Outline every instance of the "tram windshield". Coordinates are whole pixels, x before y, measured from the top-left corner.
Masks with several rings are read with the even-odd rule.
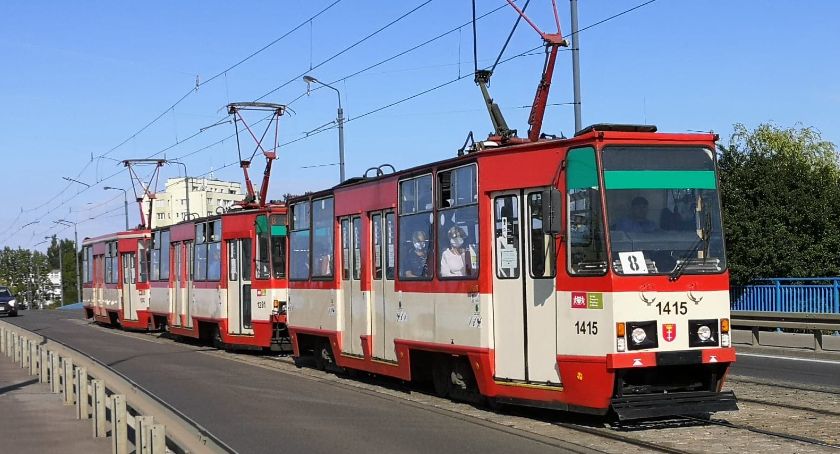
[[[611,263],[613,270],[620,274],[669,274],[675,279],[681,274],[716,273],[726,268],[713,151],[697,147],[606,147],[602,156],[608,225],[610,229]]]

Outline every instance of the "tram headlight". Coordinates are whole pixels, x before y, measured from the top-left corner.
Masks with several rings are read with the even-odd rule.
[[[728,333],[725,333],[721,334],[721,346],[724,347],[729,347],[730,345],[730,336]]]
[[[711,339],[712,335],[712,330],[708,327],[710,326],[702,325],[697,330],[697,335],[700,341],[704,342],[708,342]]]
[[[631,337],[633,342],[637,345],[642,344],[647,338],[647,334],[645,330],[640,327],[636,327],[638,328],[633,329],[631,333]]]

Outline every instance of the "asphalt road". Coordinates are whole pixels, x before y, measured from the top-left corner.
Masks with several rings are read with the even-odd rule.
[[[751,349],[743,349],[748,351],[738,351],[736,361],[730,370],[730,374],[739,376],[779,382],[794,383],[802,385],[834,388],[840,392],[840,354],[837,360],[796,357],[778,357],[776,353]]]
[[[538,436],[496,425],[463,415],[422,407],[387,396],[254,366],[207,354],[195,346],[128,336],[119,331],[88,326],[76,311],[24,311],[20,317],[3,319],[81,350],[116,369],[202,425],[241,453],[267,453],[290,452],[327,453],[379,452],[408,453],[451,452],[466,453],[540,453],[562,451],[562,445],[556,440],[543,440]]]

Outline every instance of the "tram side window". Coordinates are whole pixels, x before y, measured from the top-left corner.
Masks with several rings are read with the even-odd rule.
[[[271,242],[272,266],[274,278],[279,279],[286,277],[286,238],[287,232],[285,215],[270,215]]]
[[[341,239],[342,271],[342,280],[349,280],[350,274],[350,248],[349,219],[341,219]]]
[[[530,273],[532,278],[553,278],[555,275],[556,253],[554,236],[543,232],[543,205],[542,192],[528,193],[529,215],[529,226],[531,230],[530,241]]]
[[[400,200],[398,243],[400,250],[399,275],[401,280],[430,280],[434,271],[434,260],[432,256],[432,245],[431,240],[433,236],[432,175],[425,175],[402,181],[399,186]]]
[[[152,281],[156,281],[160,280],[160,254],[161,250],[160,237],[160,232],[152,232],[152,247],[150,253],[150,277]]]
[[[170,233],[169,229],[164,231],[160,232],[160,253],[159,276],[160,280],[169,280],[170,272]]]
[[[208,228],[207,257],[207,280],[214,281],[220,280],[221,276],[221,239],[222,235],[221,226],[221,220],[217,220],[207,223]]]
[[[385,269],[385,278],[389,280],[394,280],[395,262],[395,221],[393,212],[386,213],[385,222],[385,234],[386,246]]]
[[[604,234],[602,208],[599,181],[594,149],[589,147],[570,150],[567,156],[567,214],[568,268],[571,275],[601,275],[607,272],[607,260]]]
[[[519,200],[516,195],[507,195],[496,198],[494,203],[495,217],[496,272],[497,277],[501,279],[515,279],[520,277],[520,237]]]
[[[357,217],[352,220],[353,228],[353,237],[354,241],[353,248],[353,279],[358,281],[361,277],[361,250],[362,246],[361,227],[361,219]]]
[[[196,224],[196,229],[193,256],[193,281],[203,281],[207,279],[207,258],[206,229],[207,223]]]
[[[310,252],[310,205],[308,201],[295,204],[292,207],[292,231],[290,234],[290,280],[309,280]]]
[[[151,252],[150,247],[149,240],[139,240],[138,243],[138,253],[139,271],[138,282],[147,282],[149,275],[150,252]]]
[[[382,232],[381,221],[382,219],[380,214],[375,214],[371,216],[371,224],[373,241],[372,242],[372,257],[373,267],[372,265],[373,278],[378,280],[382,278],[383,265],[382,248]]]
[[[92,251],[90,246],[84,246],[82,254],[82,279],[83,283],[92,283],[92,275],[91,271],[92,263]]]
[[[333,217],[333,199],[332,197],[313,201],[312,206],[312,226],[313,230],[312,235],[312,278],[328,278],[333,276],[333,252],[334,248],[333,237]]]
[[[119,278],[119,265],[117,253],[117,241],[106,243],[105,268],[105,282],[111,284],[117,283]]]
[[[256,257],[255,263],[256,267],[255,275],[256,279],[268,279],[270,276],[270,254],[269,256],[271,238],[270,233],[270,229],[268,225],[268,218],[264,215],[259,215],[256,219],[256,223],[255,228],[257,240]]]
[[[438,243],[439,277],[443,279],[467,279],[476,278],[479,273],[479,230],[477,196],[477,168],[474,163],[466,166],[446,171],[438,171]]]

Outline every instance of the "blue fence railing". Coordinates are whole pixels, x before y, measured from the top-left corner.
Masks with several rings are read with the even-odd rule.
[[[769,278],[756,280],[753,284],[742,286],[732,286],[730,293],[732,310],[737,311],[805,312],[810,313],[840,313],[840,278]]]

